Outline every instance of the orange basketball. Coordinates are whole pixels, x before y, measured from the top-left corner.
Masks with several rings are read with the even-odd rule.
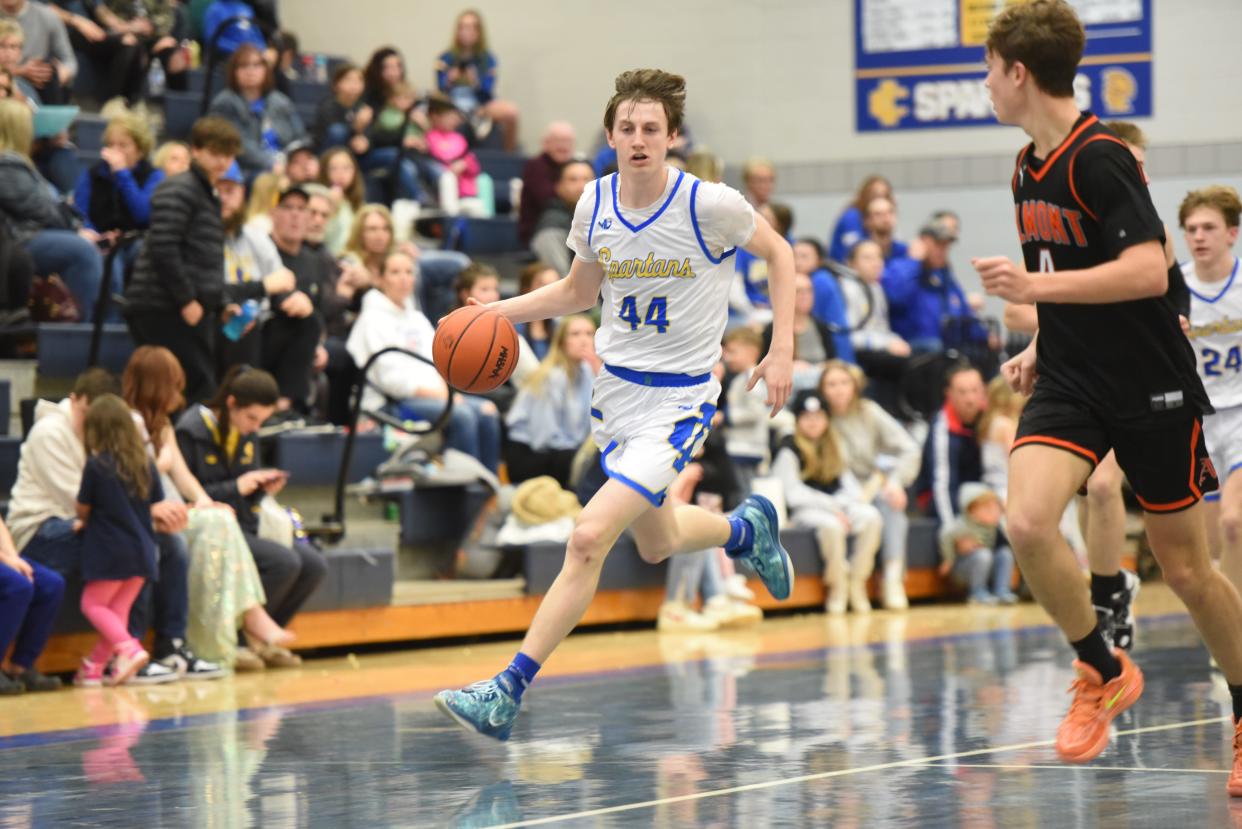
[[[481,393],[489,391],[504,383],[511,375],[516,365],[519,348],[517,334],[511,322],[501,314],[484,306],[474,305],[461,308],[444,317],[438,325],[433,344],[433,360],[441,375],[451,387],[465,393]]]

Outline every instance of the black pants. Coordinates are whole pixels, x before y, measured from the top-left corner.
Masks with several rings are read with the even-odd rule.
[[[570,489],[569,481],[573,461],[577,450],[535,450],[525,444],[514,441],[508,441],[505,451],[505,459],[510,481],[515,484],[537,477],[546,475],[555,478],[562,489]]]
[[[131,45],[123,43],[121,35],[109,34],[104,40],[96,42],[87,40],[76,29],[69,27],[70,40],[75,50],[86,54],[99,66],[102,76],[97,86],[98,96],[103,103],[117,96],[123,96],[128,104],[133,104],[142,99],[147,65],[146,48],[140,40]]]
[[[261,329],[257,325],[235,342],[222,334],[217,338],[215,348],[217,377],[222,379],[229,369],[236,365],[243,364],[253,367],[261,367],[262,335]]]
[[[261,538],[248,532],[243,532],[255,561],[266,595],[266,609],[274,621],[283,627],[289,624],[293,617],[325,577],[327,568],[323,555],[308,546],[296,543],[292,548]]]
[[[323,326],[322,320],[317,313],[304,318],[296,318],[280,315],[273,316],[263,324],[261,366],[275,377],[282,397],[288,398],[296,410],[305,412],[310,391],[312,364]]]
[[[909,358],[895,355],[885,350],[861,350],[856,350],[856,359],[859,366],[868,378],[867,395],[890,413],[896,415],[901,414],[900,397],[901,383]]]
[[[217,321],[214,312],[206,312],[197,326],[188,326],[177,311],[131,311],[126,313],[126,320],[135,345],[153,345],[166,347],[178,358],[186,377],[185,397],[187,405],[203,402],[210,398],[216,390],[214,344]]]
[[[328,364],[325,370],[328,382],[328,391],[326,405],[323,409],[323,418],[336,425],[348,425],[351,414],[350,405],[350,393],[358,370],[347,350],[344,338],[330,337],[323,343],[329,355]]]

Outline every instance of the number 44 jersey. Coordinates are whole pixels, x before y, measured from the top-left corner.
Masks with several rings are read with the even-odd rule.
[[[605,363],[630,369],[696,375],[711,371],[719,357],[721,340],[727,321],[729,291],[735,276],[734,251],[750,241],[755,231],[754,211],[738,191],[721,184],[703,182],[688,174],[668,167],[665,191],[650,206],[638,210],[623,206],[617,173],[589,182],[579,200],[567,243],[580,260],[599,263],[604,272],[602,289],[603,305],[600,326],[596,336],[596,352]]]
[[[1195,351],[1199,372],[1214,407],[1221,409],[1242,406],[1242,286],[1238,280],[1239,260],[1235,258],[1232,272],[1226,280],[1212,283],[1203,282],[1197,277],[1193,261],[1181,265],[1191,297],[1190,329],[1188,336]]]

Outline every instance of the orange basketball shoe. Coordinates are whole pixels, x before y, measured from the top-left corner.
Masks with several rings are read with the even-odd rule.
[[[1114,654],[1121,664],[1121,673],[1107,683],[1103,682],[1098,671],[1081,661],[1075,660],[1074,665],[1079,677],[1069,686],[1074,695],[1069,710],[1057,732],[1056,749],[1060,757],[1067,762],[1084,763],[1096,758],[1108,744],[1110,725],[1115,718],[1139,699],[1144,687],[1144,679],[1140,670],[1123,650],[1114,649]]]
[[[1227,782],[1227,791],[1230,796],[1242,798],[1242,720],[1235,724],[1235,732],[1233,742],[1233,767]]]

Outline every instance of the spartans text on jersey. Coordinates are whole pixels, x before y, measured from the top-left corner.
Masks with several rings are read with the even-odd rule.
[[[606,275],[609,279],[638,278],[695,278],[696,275],[692,267],[690,257],[679,260],[668,258],[657,258],[654,253],[648,253],[645,259],[638,257],[613,261],[612,251],[607,247],[601,247],[598,253],[599,261],[606,269]]]

